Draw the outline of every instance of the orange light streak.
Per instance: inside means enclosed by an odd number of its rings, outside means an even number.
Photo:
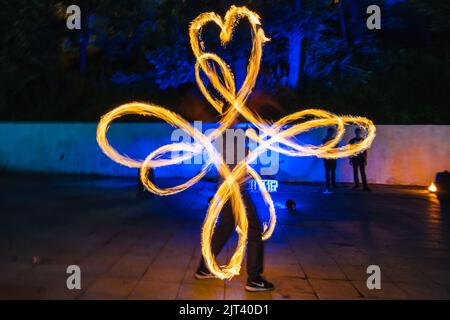
[[[269,209],[270,219],[264,226],[262,237],[265,241],[273,233],[276,223],[276,214],[273,201],[259,175],[249,164],[263,152],[268,149],[290,156],[315,156],[321,158],[338,158],[351,156],[369,148],[375,136],[375,125],[364,117],[338,116],[323,110],[315,109],[302,110],[283,118],[272,124],[262,118],[247,108],[245,104],[255,85],[261,62],[263,44],[271,40],[264,35],[259,16],[245,7],[231,6],[224,19],[212,12],[202,14],[192,21],[189,30],[191,46],[196,59],[195,72],[198,85],[205,98],[222,116],[219,127],[207,135],[203,134],[178,115],[158,105],[135,102],[124,104],[105,114],[100,120],[97,130],[97,141],[103,152],[115,162],[133,168],[141,168],[140,178],[147,189],[158,195],[171,195],[185,190],[201,180],[212,166],[216,167],[223,181],[210,202],[202,230],[202,254],[209,269],[219,279],[229,279],[239,274],[246,247],[248,227],[248,221],[240,187],[250,177],[255,179],[263,198]],[[116,119],[130,114],[155,117],[183,130],[193,137],[194,144],[174,143],[162,146],[148,155],[145,160],[137,160],[121,154],[109,144],[106,135],[110,125]],[[240,89],[236,92],[234,76],[228,65],[214,53],[206,52],[201,36],[203,27],[210,23],[214,23],[221,29],[220,36],[221,44],[225,45],[231,41],[234,27],[240,19],[248,19],[252,33],[252,48],[247,68],[247,75]],[[250,153],[231,171],[213,144],[214,140],[235,122],[239,115],[254,125],[263,134],[259,137],[254,130],[248,131],[248,137],[259,143],[258,147]],[[219,267],[211,250],[211,241],[220,212],[227,201],[231,202],[238,235],[238,241],[235,251],[227,265]],[[178,164],[206,151],[208,160],[199,173],[186,182],[170,188],[159,188],[147,176],[148,169]],[[336,137],[320,146],[303,145],[293,141],[292,138],[309,130],[328,126],[336,126]],[[341,140],[347,124],[353,124],[363,127],[367,135],[361,142],[351,145],[337,146]],[[201,71],[205,74],[222,99],[213,97],[205,86],[201,77]],[[177,158],[165,159],[159,156],[176,151],[183,151]],[[287,124],[291,124],[290,128],[284,129]]]

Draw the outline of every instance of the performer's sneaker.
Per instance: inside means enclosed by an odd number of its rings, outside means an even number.
[[[246,290],[250,292],[256,292],[271,291],[274,289],[274,285],[266,280],[261,276],[258,276],[258,277],[251,280],[249,279],[246,284],[245,289]]]
[[[216,277],[209,271],[208,270],[204,270],[198,269],[194,275],[195,278],[199,280],[210,279],[212,279]]]
[[[323,194],[332,194],[333,192],[329,189],[325,189],[323,192]]]

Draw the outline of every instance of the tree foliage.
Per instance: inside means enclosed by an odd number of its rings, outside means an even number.
[[[306,106],[322,107],[340,113],[355,113],[370,117],[379,123],[450,123],[446,94],[450,71],[449,62],[450,5],[447,1],[391,0],[284,0],[238,0],[235,5],[245,5],[261,15],[266,34],[273,40],[265,46],[262,66],[253,103],[267,100],[278,106],[269,116],[278,117],[279,113],[290,112]],[[186,112],[185,102],[194,97],[203,103],[195,84],[194,61],[189,45],[188,32],[189,22],[203,11],[214,11],[223,15],[229,7],[229,1],[195,0],[136,0],[124,1],[106,0],[98,1],[90,0],[76,1],[81,6],[84,26],[81,31],[68,30],[65,25],[66,9],[72,1],[17,0],[5,3],[0,12],[1,29],[0,42],[0,119],[8,120],[94,120],[112,106],[131,100],[141,100],[170,105],[179,113]],[[207,48],[220,54],[232,67],[238,79],[245,77],[245,60],[250,50],[248,25],[244,22],[237,26],[233,43],[222,49],[217,38],[218,29],[213,26],[204,31]],[[372,3],[382,7],[382,29],[373,31],[366,29],[366,7]],[[293,87],[289,75],[296,69],[298,73]]]

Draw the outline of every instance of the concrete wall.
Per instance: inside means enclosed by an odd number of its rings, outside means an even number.
[[[95,139],[96,123],[0,123],[0,168],[17,171],[30,171],[52,173],[94,174],[120,176],[136,176],[136,170],[121,166],[111,161],[100,151]],[[377,129],[377,136],[368,154],[368,178],[371,183],[411,185],[428,185],[433,178],[436,172],[446,169],[450,170],[450,126],[418,125],[379,125]],[[165,124],[125,124],[112,124],[108,137],[112,144],[119,150],[133,157],[143,158],[158,146],[169,143],[173,128]],[[296,158],[280,156],[280,170],[276,177],[280,181],[323,181],[323,167],[322,160],[310,157]],[[183,164],[168,168],[157,169],[156,177],[190,177],[200,169],[201,165]],[[352,174],[348,159],[339,159],[337,181],[352,182]],[[321,129],[300,135],[299,140],[305,143],[320,143],[325,131]],[[348,142],[353,131],[350,127],[343,141]],[[217,175],[214,169],[209,176]]]

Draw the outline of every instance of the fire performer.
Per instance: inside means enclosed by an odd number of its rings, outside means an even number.
[[[274,285],[268,281],[262,276],[263,270],[264,254],[263,229],[255,207],[251,199],[249,191],[244,188],[241,184],[241,191],[246,209],[248,220],[247,266],[247,281],[245,287],[246,291],[255,292],[270,291],[274,289]],[[212,239],[211,247],[213,255],[217,257],[235,229],[235,222],[231,203],[227,202],[222,210],[221,217]],[[245,154],[248,155],[248,148],[245,146],[238,145],[237,140],[234,135],[226,134],[233,129],[229,129],[222,136],[223,146],[222,151],[223,158],[229,166],[231,170],[242,160],[238,156],[238,148],[245,148]],[[202,255],[199,266],[194,276],[198,280],[217,278],[208,270],[205,260]]]
[[[245,103],[255,85],[260,66],[263,44],[271,40],[264,35],[259,16],[245,7],[232,6],[227,12],[224,19],[212,12],[200,14],[191,24],[189,30],[192,50],[197,59],[195,67],[197,83],[204,96],[221,115],[220,126],[208,134],[203,134],[180,116],[165,108],[156,105],[139,102],[132,102],[121,105],[102,116],[97,128],[97,141],[103,152],[111,159],[125,166],[141,169],[140,178],[146,189],[155,194],[165,196],[176,194],[189,188],[201,180],[211,168],[215,167],[223,180],[210,202],[203,225],[201,237],[202,243],[202,256],[207,267],[204,276],[210,272],[219,279],[230,279],[239,273],[248,241],[250,247],[254,245],[249,251],[249,279],[247,290],[260,291],[273,289],[273,285],[262,278],[262,247],[258,241],[270,239],[276,224],[276,215],[274,203],[259,174],[249,165],[262,153],[269,150],[290,156],[315,156],[321,158],[339,158],[351,156],[369,148],[375,136],[376,128],[370,120],[364,117],[338,116],[320,109],[305,109],[286,116],[271,124],[250,110]],[[116,119],[129,114],[155,117],[183,130],[195,139],[194,143],[173,143],[162,146],[151,152],[144,160],[134,159],[118,152],[109,142],[106,136],[110,124]],[[232,32],[238,20],[246,17],[252,29],[253,45],[247,68],[247,75],[240,89],[236,89],[233,73],[224,61],[216,54],[204,51],[204,43],[201,39],[202,28],[207,24],[214,23],[221,27],[220,39],[224,46],[232,39]],[[259,137],[254,130],[247,130],[246,136],[259,145],[231,170],[217,151],[213,144],[236,120],[240,116],[253,125],[263,134]],[[198,174],[181,184],[166,188],[159,188],[147,175],[150,169],[179,164],[203,152],[207,155],[207,161]],[[220,267],[215,260],[215,253],[220,251],[229,235],[222,231],[216,241],[215,250],[211,244],[220,213],[229,201],[231,205],[238,239],[236,248],[227,265]],[[241,186],[250,176],[257,183],[263,199],[269,210],[270,218],[262,227],[257,223],[256,210],[247,212],[246,205],[251,207],[241,194]],[[294,142],[292,138],[312,128],[336,126],[336,134],[335,138],[320,146],[305,145]],[[355,124],[365,129],[366,137],[353,144],[337,147],[345,132],[345,126],[349,124]],[[203,72],[224,101],[213,96],[207,89],[200,73]],[[183,155],[167,158],[161,156],[176,151],[183,151]],[[262,230],[262,236],[254,236]]]

